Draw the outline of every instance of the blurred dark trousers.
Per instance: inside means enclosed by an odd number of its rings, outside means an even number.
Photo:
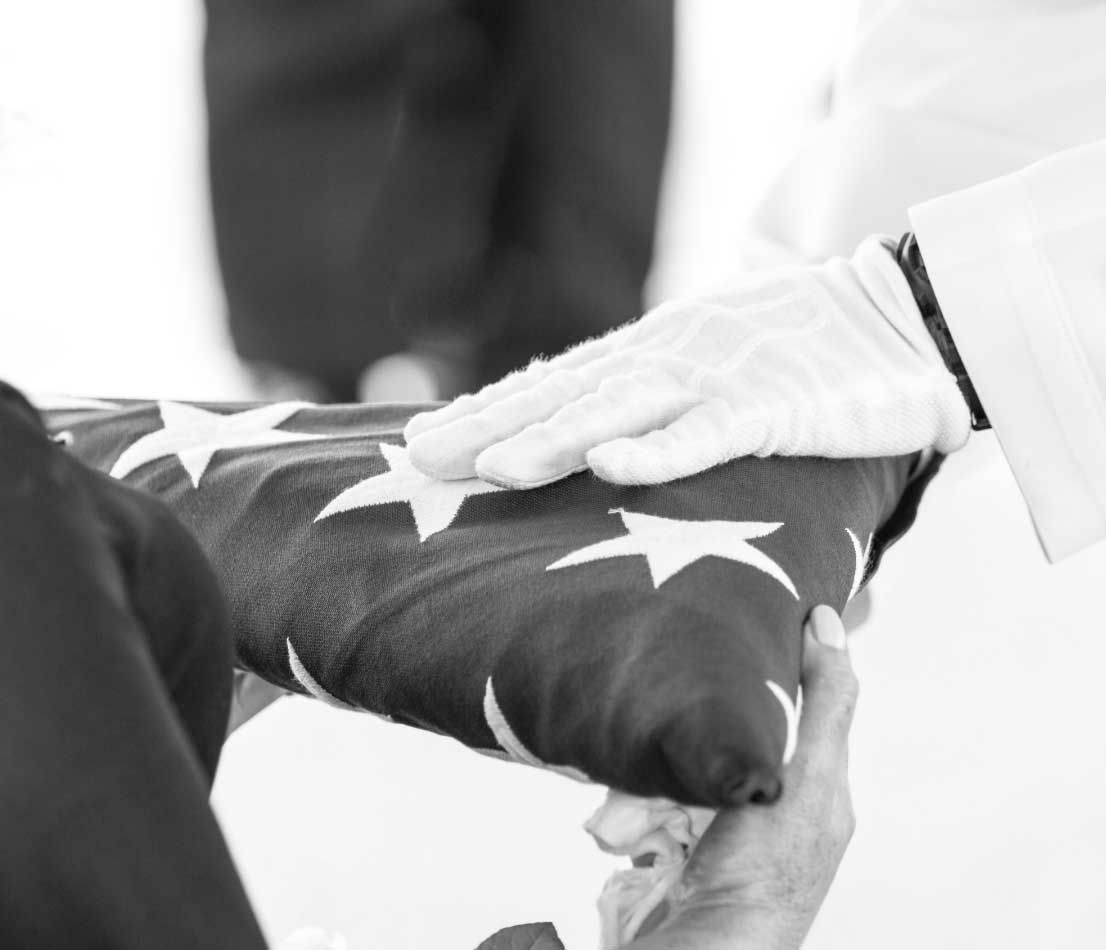
[[[475,352],[474,383],[496,378],[540,352],[552,353],[639,314],[652,252],[658,194],[668,133],[673,39],[673,0],[209,0],[205,60],[211,187],[217,247],[235,346],[245,359],[274,363],[317,376],[341,398],[351,398],[356,377],[374,358],[438,341],[462,340]]]

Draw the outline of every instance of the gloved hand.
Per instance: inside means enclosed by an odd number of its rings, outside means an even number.
[[[511,488],[537,487],[588,467],[605,480],[621,484],[654,484],[690,475],[739,456],[798,455],[838,457],[894,456],[932,448],[945,453],[962,446],[970,433],[969,410],[927,330],[891,249],[875,236],[862,243],[850,260],[835,258],[824,264],[760,273],[709,296],[664,304],[640,319],[547,361],[541,361],[437,410],[414,416],[405,430],[411,462],[426,474],[443,479],[478,477]]]

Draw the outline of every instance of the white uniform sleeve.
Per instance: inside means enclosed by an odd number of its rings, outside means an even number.
[[[1013,174],[915,206],[909,213],[932,283],[960,354],[1022,490],[1047,557],[1054,562],[1106,537],[1106,140],[1058,154]]]

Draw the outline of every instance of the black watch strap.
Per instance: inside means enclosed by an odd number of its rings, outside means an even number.
[[[991,428],[988,418],[960,356],[939,305],[915,236],[912,232],[907,232],[900,241],[896,253],[896,259],[907,280],[920,311],[925,325],[936,344],[946,366],[953,375],[970,411],[972,428],[977,431]]]

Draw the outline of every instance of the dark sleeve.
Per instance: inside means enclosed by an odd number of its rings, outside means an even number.
[[[208,947],[262,948],[266,946],[206,798],[227,719],[230,641],[226,612],[213,577],[195,542],[159,502],[85,467],[48,438],[35,412],[18,393],[0,384],[0,656],[0,946],[33,950],[78,947],[136,950]]]

